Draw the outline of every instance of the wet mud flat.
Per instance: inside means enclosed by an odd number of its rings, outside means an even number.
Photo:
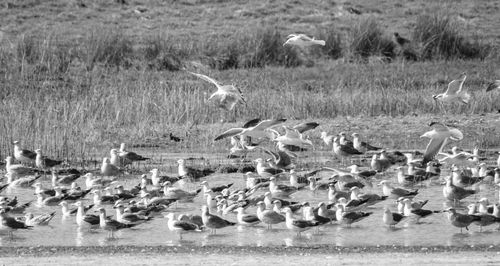
[[[327,245],[316,245],[308,247],[288,247],[284,246],[264,247],[239,247],[227,245],[223,246],[201,246],[197,247],[175,246],[111,246],[63,247],[59,246],[19,247],[0,247],[0,261],[2,265],[88,265],[94,263],[105,265],[121,264],[126,265],[249,265],[263,264],[288,265],[309,265],[313,264],[322,265],[386,265],[392,263],[398,263],[398,265],[433,265],[437,264],[446,265],[495,264],[500,263],[500,246],[491,245],[477,246],[397,246],[393,245],[385,246],[343,247]]]

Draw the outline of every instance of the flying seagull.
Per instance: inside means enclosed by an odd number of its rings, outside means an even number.
[[[452,81],[448,84],[448,86],[447,90],[443,93],[435,95],[432,96],[434,100],[438,100],[439,101],[448,103],[459,102],[467,104],[469,103],[471,96],[471,95],[464,90],[463,89],[463,84],[466,78],[466,74],[465,72],[461,74],[459,78]]]
[[[287,36],[287,39],[283,46],[287,45],[293,45],[301,47],[307,47],[315,45],[319,45],[323,46],[326,44],[324,40],[317,40],[308,36],[304,34],[291,34]]]
[[[440,122],[432,122],[428,125],[435,128],[434,129],[423,134],[421,137],[425,137],[431,139],[426,148],[424,155],[423,164],[433,160],[436,154],[438,154],[446,144],[448,139],[459,140],[463,139],[463,135],[461,131],[455,128],[451,128],[447,126]]]
[[[189,73],[194,75],[206,81],[213,83],[217,87],[217,91],[210,96],[208,100],[217,99],[219,107],[227,110],[231,110],[235,107],[237,103],[241,102],[247,104],[240,89],[235,87],[234,85],[221,85],[215,80],[205,75],[189,72]]]

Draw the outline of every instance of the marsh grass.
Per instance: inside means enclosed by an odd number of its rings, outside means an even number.
[[[389,37],[388,38],[375,18],[369,17],[358,22],[351,30],[349,36],[349,42],[348,47],[351,58],[352,57],[364,60],[371,56],[376,56],[380,57],[385,61],[391,61],[396,57],[395,49],[395,45]]]
[[[479,59],[484,59],[491,53],[491,46],[480,41],[480,38],[471,38],[469,39],[464,36],[464,27],[449,15],[439,12],[420,15],[418,18],[412,34],[413,41],[417,42],[420,47],[420,57],[424,59],[470,59],[474,58]]]

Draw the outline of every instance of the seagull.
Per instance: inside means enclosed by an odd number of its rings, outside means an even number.
[[[126,145],[125,143],[121,143],[120,145],[120,149],[118,154],[121,159],[122,157],[122,160],[125,165],[130,164],[136,161],[141,161],[148,160],[151,158],[144,157],[134,152],[128,151],[126,149]]]
[[[48,225],[51,219],[55,216],[56,212],[54,212],[50,213],[42,214],[35,216],[31,213],[27,213],[25,216],[25,221],[24,221],[26,226],[27,226]]]
[[[257,216],[260,220],[262,223],[267,224],[268,229],[271,229],[273,224],[277,224],[285,221],[286,219],[284,216],[273,210],[265,210],[265,202],[261,201],[257,203]]]
[[[296,157],[296,155],[286,151],[280,151],[274,152],[269,150],[265,148],[259,147],[261,149],[268,154],[272,156],[270,163],[272,162],[272,166],[273,168],[284,169],[289,169],[294,167],[295,165],[293,164]]]
[[[194,191],[190,192],[188,192],[176,187],[173,187],[169,181],[168,181],[164,183],[164,190],[163,197],[167,199],[176,200],[183,202],[188,202],[193,200],[198,194],[202,189],[200,188]]]
[[[357,150],[362,153],[366,153],[368,151],[374,151],[381,150],[381,148],[376,147],[369,144],[365,142],[361,141],[361,137],[360,137],[359,133],[354,133],[352,134],[353,140],[353,147]]]
[[[300,133],[303,133],[310,130],[314,129],[319,126],[319,123],[315,122],[303,122],[305,123],[301,123],[294,126],[291,128],[293,129]]]
[[[5,209],[0,209],[0,231],[6,231],[9,233],[10,239],[13,239],[13,231],[17,230],[18,229],[30,229],[33,227],[27,225],[23,222],[19,221],[12,217],[11,217],[7,214]]]
[[[318,226],[320,223],[317,221],[302,220],[296,219],[293,218],[291,209],[287,207],[286,206],[283,210],[285,214],[285,223],[288,229],[292,230],[296,232],[297,232],[297,236],[300,236],[300,233],[311,228],[312,227]]]
[[[175,220],[175,214],[173,213],[169,213],[164,217],[168,219],[167,225],[170,231],[177,231],[179,235],[179,239],[182,240],[182,235],[184,232],[193,231],[201,231],[201,230],[198,225],[187,221],[183,221]]]
[[[394,226],[405,218],[405,216],[399,213],[397,213],[391,212],[389,208],[387,207],[384,208],[383,218],[383,222],[390,227],[392,227]]]
[[[215,172],[214,170],[206,168],[201,170],[185,166],[186,162],[184,159],[180,159],[177,161],[178,165],[178,173],[179,177],[192,179],[196,180],[203,177],[207,176]]]
[[[435,128],[430,131],[424,133],[421,137],[431,138],[428,144],[424,153],[424,158],[422,162],[424,165],[428,162],[433,160],[436,154],[440,153],[447,142],[449,138],[450,139],[458,141],[463,139],[463,135],[461,131],[455,128],[449,127],[440,122],[432,122],[428,125]]]
[[[86,214],[85,206],[83,205],[81,201],[78,201],[72,204],[77,207],[76,220],[76,222],[79,227],[88,226],[89,230],[91,229],[95,229],[99,228],[100,220],[99,216],[97,215],[90,214]]]
[[[354,148],[353,146],[345,145],[340,143],[340,139],[336,137],[334,138],[333,147],[333,151],[336,155],[341,157],[342,161],[342,163],[345,157],[349,157],[353,155],[361,155],[362,153]]]
[[[333,135],[328,135],[328,133],[324,131],[322,132],[321,133],[321,138],[327,147],[330,147],[333,143],[333,139],[336,137]]]
[[[262,158],[258,158],[253,161],[257,162],[256,170],[258,175],[264,178],[266,178],[279,174],[283,172],[283,170],[278,168],[272,167],[264,166],[264,161]]]
[[[346,212],[343,204],[337,204],[336,207],[337,207],[336,214],[336,220],[341,224],[346,224],[350,227],[352,223],[358,222],[359,221],[367,217],[373,213],[371,212]]]
[[[261,222],[257,215],[245,213],[244,208],[242,207],[238,207],[237,210],[237,218],[238,224],[248,226],[252,226],[257,224]]]
[[[402,203],[403,209],[402,214],[407,217],[412,217],[410,216],[416,217],[416,223],[418,223],[421,218],[424,218],[434,213],[438,213],[442,211],[434,211],[423,209],[422,208],[423,204],[419,204],[418,202],[414,202],[409,198],[404,198],[402,199],[398,199],[398,207],[400,203],[401,205]]]
[[[443,93],[435,95],[432,95],[433,99],[442,102],[451,103],[455,102],[459,102],[467,104],[469,103],[471,97],[470,94],[465,91],[462,87],[464,82],[466,78],[466,74],[465,72],[460,75],[458,79],[451,81],[448,85],[448,86],[447,90]]]
[[[14,160],[11,156],[7,156],[5,159],[6,163],[5,167],[8,175],[13,177],[13,178],[17,177],[21,177],[29,175],[34,175],[38,170],[30,167],[23,166],[22,164],[14,164]]]
[[[224,132],[220,135],[215,138],[215,141],[228,137],[239,135],[243,137],[262,138],[266,138],[271,134],[265,131],[265,130],[273,127],[286,121],[286,119],[269,119],[267,120],[263,120],[259,122],[255,125],[247,127],[244,126],[240,128],[232,128]]]
[[[275,176],[271,176],[270,179],[269,189],[273,196],[276,197],[287,197],[292,194],[296,192],[297,192],[297,188],[293,186],[289,186],[281,184],[278,185]]]
[[[389,197],[387,196],[382,196],[377,194],[367,193],[363,194],[359,194],[361,190],[357,187],[352,187],[350,196],[351,200],[357,200],[364,201],[365,206],[369,206],[385,200]]]
[[[371,169],[377,172],[378,173],[383,172],[390,168],[392,165],[392,164],[388,159],[378,158],[377,159],[377,154],[373,154],[372,159],[370,163]]]
[[[52,178],[52,184],[53,186],[62,185],[69,185],[76,181],[81,176],[78,174],[72,174],[60,177],[59,178],[58,174],[54,171],[51,172]]]
[[[36,158],[36,153],[32,151],[20,148],[20,143],[19,141],[15,141],[13,142],[14,146],[14,158],[18,161],[22,163],[32,163]]]
[[[301,148],[305,148],[309,146],[313,147],[313,144],[311,140],[307,139],[305,139],[303,135],[296,130],[288,127],[286,126],[282,126],[285,130],[285,135],[278,136],[273,139],[274,142],[280,143],[283,145],[289,145],[296,146]]]
[[[468,227],[472,222],[476,221],[480,221],[481,219],[479,216],[466,214],[457,213],[455,208],[449,208],[444,211],[448,213],[448,219],[451,223],[453,226],[461,228],[460,229],[461,234],[462,232],[462,228],[464,228],[465,227],[468,231]]]
[[[444,187],[443,188],[443,194],[446,199],[450,201],[455,201],[453,202],[459,201],[467,197],[477,193],[477,191],[469,189],[466,189],[453,185],[451,177],[446,177],[446,183]]]
[[[200,74],[191,72],[188,72],[200,78],[213,84],[217,87],[217,91],[212,94],[208,99],[209,100],[214,99],[218,101],[218,106],[226,110],[232,110],[238,103],[242,103],[246,104],[246,101],[241,90],[233,85],[221,85],[215,80],[205,75]]]
[[[205,227],[210,229],[211,230],[210,234],[216,234],[216,229],[223,228],[229,226],[235,225],[236,223],[226,220],[218,216],[210,214],[209,211],[208,206],[204,205],[202,207],[202,217],[203,223]]]
[[[116,209],[116,220],[119,222],[127,224],[138,224],[146,222],[151,220],[152,218],[147,216],[141,215],[140,215],[136,213],[125,212],[125,206],[121,204],[117,204],[112,208]]]
[[[492,90],[500,88],[500,80],[496,80],[492,82],[488,84],[488,85],[486,89],[487,93],[488,91],[492,91]]]
[[[104,156],[103,161],[101,167],[101,171],[100,173],[104,176],[116,176],[122,174],[122,171],[116,166],[110,163],[110,162],[109,158],[105,157]]]
[[[471,215],[479,216],[481,220],[472,222],[480,227],[480,232],[482,231],[482,227],[485,226],[491,225],[491,224],[500,222],[500,218],[498,218],[490,214],[484,213],[480,213],[476,212],[478,206],[474,203],[472,203],[467,206],[468,210],[468,214]]]
[[[307,47],[315,45],[319,45],[324,46],[326,44],[324,40],[317,40],[308,36],[304,34],[291,34],[287,36],[287,39],[283,46],[288,45],[293,45],[301,47]]]
[[[418,189],[414,191],[410,191],[402,188],[395,188],[391,186],[389,181],[385,180],[383,180],[378,184],[382,186],[383,194],[393,199],[397,199],[401,197],[406,197],[411,198],[415,197],[418,193]]]
[[[35,164],[37,167],[42,169],[51,168],[60,164],[64,161],[60,160],[54,160],[49,158],[45,156],[43,156],[41,149],[36,149],[35,151],[36,155],[35,160]]]
[[[104,208],[99,208],[99,227],[104,230],[109,231],[109,233],[108,237],[113,238],[114,238],[114,232],[125,228],[130,228],[137,225],[138,224],[133,223],[129,224],[122,223],[110,218],[106,217],[106,212]]]

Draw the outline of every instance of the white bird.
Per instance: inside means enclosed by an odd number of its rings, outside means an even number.
[[[175,214],[173,213],[169,213],[164,217],[168,219],[167,225],[170,231],[177,232],[178,232],[179,236],[179,239],[182,239],[182,235],[184,232],[193,231],[201,231],[198,225],[195,224],[187,221],[180,221],[175,219]]]
[[[465,72],[461,74],[459,78],[450,82],[447,89],[444,93],[433,95],[433,99],[443,102],[448,103],[459,102],[467,104],[469,103],[471,97],[469,93],[466,92],[463,88],[463,84],[466,78],[466,74]]]
[[[125,143],[121,143],[120,145],[120,149],[118,153],[118,154],[121,159],[121,163],[124,164],[120,166],[126,166],[124,165],[130,164],[136,161],[141,161],[148,160],[151,158],[144,157],[134,152],[128,151],[126,149],[126,145]],[[117,166],[121,167],[118,165],[117,165]]]
[[[222,108],[227,110],[231,110],[235,107],[237,103],[241,102],[247,104],[240,89],[235,87],[234,85],[221,85],[215,80],[205,75],[189,72],[189,73],[194,75],[200,78],[213,84],[217,87],[217,91],[212,94],[207,100],[218,99],[218,106]]]
[[[333,135],[328,135],[328,133],[324,131],[322,132],[321,133],[321,137],[320,137],[323,141],[327,147],[331,147],[333,143],[333,140],[335,136]]]
[[[307,47],[315,45],[319,45],[324,46],[326,44],[324,40],[317,40],[308,36],[304,34],[291,34],[287,36],[287,39],[283,46],[287,45],[295,45],[301,47]]]
[[[13,142],[14,146],[14,158],[18,161],[22,163],[31,163],[35,161],[36,157],[36,153],[32,151],[20,148],[20,143],[19,141],[15,141]]]
[[[431,138],[428,144],[424,153],[424,158],[422,163],[425,165],[428,162],[433,160],[436,155],[440,152],[447,143],[448,139],[457,140],[463,140],[463,135],[461,131],[455,128],[448,127],[442,123],[438,122],[432,122],[428,125],[435,128],[430,131],[424,133],[421,137]]]
[[[278,136],[272,140],[279,143],[281,143],[284,145],[290,145],[297,146],[303,148],[309,146],[313,147],[313,144],[311,140],[303,138],[305,137],[295,129],[290,128],[286,126],[282,126],[285,130],[285,135]]]
[[[383,218],[383,222],[387,225],[391,227],[394,226],[405,218],[405,216],[399,213],[395,213],[391,212],[389,208],[385,207],[384,210]]]
[[[27,213],[25,216],[25,225],[28,226],[47,225],[48,225],[51,219],[55,216],[56,212],[54,212],[50,213],[42,214],[35,216],[31,213]]]
[[[271,135],[271,134],[265,130],[273,127],[286,121],[286,119],[270,119],[266,120],[263,120],[254,126],[237,128],[232,128],[224,132],[220,135],[215,138],[215,141],[228,137],[239,135],[242,137],[263,138],[266,138]]]
[[[118,167],[110,163],[110,162],[109,158],[105,157],[103,160],[101,167],[101,174],[104,176],[116,176],[121,174],[123,172]]]

